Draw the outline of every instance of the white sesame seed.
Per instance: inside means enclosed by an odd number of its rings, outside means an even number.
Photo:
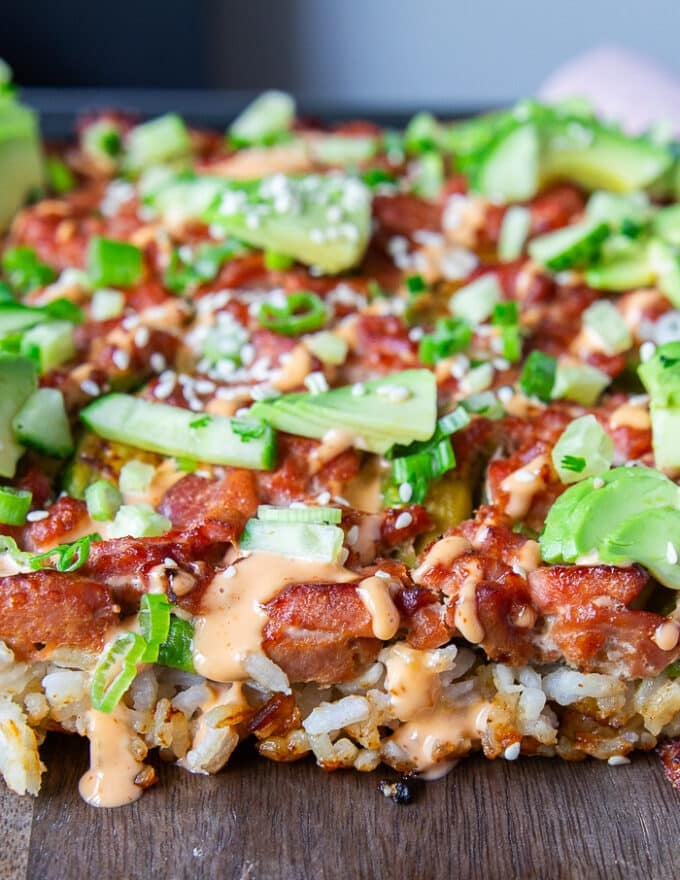
[[[670,565],[674,565],[678,563],[678,552],[674,544],[670,541],[668,541],[666,551],[666,557],[667,561]]]
[[[600,477],[597,477],[593,479],[593,488],[597,489],[602,488],[605,484],[604,480]]]
[[[656,345],[650,341],[645,341],[640,347],[639,353],[641,362],[645,363],[653,357],[655,353],[656,349]]]
[[[509,761],[515,761],[519,756],[521,747],[519,742],[514,742],[505,749],[503,754],[505,759]]]
[[[413,488],[410,483],[405,482],[400,484],[398,492],[400,500],[405,503],[409,502],[413,494]]]
[[[166,399],[172,395],[174,388],[174,381],[173,384],[164,383],[160,383],[154,387],[153,392],[153,396],[157,399],[161,400]]]
[[[119,370],[124,371],[129,367],[130,359],[129,353],[123,349],[115,349],[111,355],[111,359],[113,363]]]
[[[136,331],[134,335],[134,342],[137,348],[142,348],[148,344],[150,335],[148,327],[144,326],[140,326]]]
[[[376,391],[379,395],[387,397],[392,402],[402,402],[410,398],[411,394],[410,390],[404,386],[393,384],[385,384],[377,387]]]
[[[413,342],[418,342],[423,338],[424,334],[424,329],[421,327],[413,327],[408,334],[409,340]]]
[[[166,557],[163,564],[167,568],[174,569],[178,568],[177,562],[174,559],[170,557]]]
[[[317,394],[322,393],[328,390],[329,386],[325,376],[321,371],[315,371],[308,374],[303,381],[306,388],[313,394]]]
[[[413,523],[413,517],[408,511],[400,513],[395,522],[395,529],[403,529],[407,528]]]
[[[510,363],[507,359],[498,357],[500,358],[496,358],[492,360],[493,367],[497,370],[502,371],[506,370],[510,368]]]
[[[90,379],[85,379],[80,384],[80,389],[86,394],[90,396],[96,397],[101,393],[101,389],[97,383]]]
[[[359,537],[360,531],[358,525],[353,525],[348,531],[346,536],[347,542],[350,546],[355,545]]]
[[[387,572],[381,569],[379,569],[375,572],[374,576],[379,577],[383,579],[389,580],[392,576]]]
[[[26,516],[26,520],[29,522],[37,522],[46,519],[49,515],[48,511],[44,510],[35,510],[30,512]]]
[[[223,575],[227,578],[231,578],[235,576],[236,574],[236,566],[232,565],[229,565],[225,570]]]
[[[197,393],[202,394],[212,394],[216,389],[215,383],[210,380],[203,379],[196,381],[195,388]]]
[[[331,492],[325,491],[318,495],[316,499],[318,504],[322,506],[326,505],[330,502],[331,498]]]
[[[499,400],[503,403],[507,403],[512,399],[514,395],[514,389],[510,386],[503,386],[498,388],[496,393]]]
[[[620,755],[613,755],[607,761],[608,765],[613,766],[621,766],[626,765],[631,763],[630,759],[624,756]]]
[[[351,391],[352,395],[357,397],[362,396],[366,393],[366,390],[364,384],[360,382],[356,382],[352,387]]]
[[[159,352],[154,352],[150,358],[150,365],[154,372],[159,373],[163,372],[166,367],[166,360],[164,356]]]
[[[516,481],[522,483],[531,483],[536,479],[536,475],[530,471],[523,469],[519,469],[521,470],[516,471],[514,476]]]

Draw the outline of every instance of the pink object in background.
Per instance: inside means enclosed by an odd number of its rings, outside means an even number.
[[[628,50],[615,47],[602,47],[583,54],[561,66],[539,88],[538,97],[548,102],[555,102],[571,97],[584,97],[589,99],[598,113],[618,121],[630,132],[639,132],[660,121],[669,121],[675,136],[680,135],[680,79],[651,60]]]

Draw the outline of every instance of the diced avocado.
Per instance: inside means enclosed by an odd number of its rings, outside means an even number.
[[[353,267],[361,260],[369,239],[371,219],[371,192],[361,181],[340,174],[312,175],[296,178],[279,174],[249,184],[233,185],[222,197],[218,205],[204,215],[206,221],[250,245],[275,251],[319,268],[328,273],[336,273]]]
[[[630,517],[609,533],[599,548],[599,557],[606,562],[620,563],[632,560],[645,566],[660,583],[672,589],[680,589],[680,566],[678,562],[680,547],[680,510],[670,506],[642,511]]]
[[[611,383],[611,377],[603,371],[587,363],[570,363],[566,359],[558,361],[554,384],[550,395],[552,399],[564,399],[571,400],[586,406],[593,406],[602,392]]]
[[[23,451],[12,430],[12,421],[27,399],[37,387],[37,378],[35,365],[30,359],[0,354],[0,476],[10,478],[14,476],[16,465]]]
[[[546,124],[546,141],[540,171],[541,184],[545,185],[555,180],[568,179],[588,189],[602,189],[623,193],[644,189],[660,177],[671,166],[672,158],[669,149],[643,137],[631,137],[615,129],[596,122],[564,119]]]
[[[270,90],[264,92],[248,105],[234,121],[230,127],[229,134],[236,142],[243,145],[272,143],[290,130],[295,116],[295,102],[291,96],[281,91]]]
[[[7,228],[15,213],[24,203],[29,195],[42,187],[44,181],[42,154],[37,118],[31,110],[17,103],[13,97],[0,103],[0,179],[3,183],[0,187],[0,233]]]
[[[63,458],[68,456],[74,451],[73,441],[62,392],[53,388],[38,388],[26,401],[14,418],[12,424],[17,439],[25,445],[45,454]]]
[[[573,268],[586,266],[594,261],[600,253],[602,244],[609,234],[609,225],[603,222],[583,221],[536,238],[531,241],[528,248],[529,254],[535,261],[553,271],[558,272]]]
[[[503,131],[486,146],[471,175],[471,188],[493,200],[506,201],[521,201],[532,197],[538,188],[541,145],[539,133],[533,124],[520,124]]]
[[[651,468],[630,468],[617,468],[613,479],[599,489],[595,489],[585,497],[571,519],[570,526],[573,531],[574,544],[580,556],[600,547],[603,540],[623,522],[643,510],[666,506],[680,506],[680,487]]]
[[[552,451],[552,461],[560,480],[567,485],[607,471],[611,464],[614,454],[614,444],[611,438],[604,430],[593,414],[589,414],[576,419],[570,423],[560,436]]]
[[[428,440],[436,428],[436,386],[434,376],[429,370],[407,370],[384,379],[373,380],[358,386],[346,386],[317,394],[302,394],[288,395],[269,401],[258,402],[251,407],[250,414],[285,432],[321,439],[329,431],[334,429],[345,430],[356,436],[355,442],[370,451],[384,453],[394,444],[405,444],[417,440]]]
[[[680,407],[680,341],[666,343],[658,347],[651,358],[639,366],[638,373],[643,384],[651,396],[653,406],[672,407]]]

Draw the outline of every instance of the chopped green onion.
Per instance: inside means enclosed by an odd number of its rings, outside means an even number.
[[[586,415],[571,422],[559,438],[552,451],[552,460],[558,475],[563,483],[567,484],[577,482],[588,477],[596,476],[610,468],[614,454],[614,443],[602,427],[594,415]]]
[[[419,159],[415,161],[411,176],[411,181],[414,192],[425,199],[436,199],[440,194],[445,181],[444,162],[442,156],[435,152],[426,152]]]
[[[518,205],[513,205],[507,209],[504,215],[499,235],[498,252],[499,259],[503,262],[513,261],[521,256],[531,227],[531,213],[528,208]]]
[[[59,158],[55,156],[47,156],[45,164],[50,189],[59,196],[70,192],[77,187],[77,183],[76,178],[67,164]]]
[[[526,360],[519,378],[519,384],[523,392],[529,396],[533,396],[545,401],[550,400],[555,382],[557,367],[557,359],[538,350],[530,352]]]
[[[257,317],[260,324],[264,327],[285,336],[294,336],[319,329],[325,322],[328,316],[326,307],[322,299],[317,295],[308,291],[301,291],[287,295],[285,306],[278,306],[268,302],[263,302],[260,306]]]
[[[487,273],[459,289],[451,298],[449,302],[449,308],[453,315],[465,319],[473,327],[487,320],[491,315],[496,304],[502,300],[503,292],[497,277],[494,273]]]
[[[343,530],[337,526],[317,523],[287,522],[270,522],[251,518],[246,524],[239,543],[241,551],[265,552],[313,561],[332,563],[338,561],[344,538]]]
[[[162,535],[169,531],[172,526],[170,520],[155,511],[151,505],[144,503],[121,506],[117,512],[110,529],[111,538],[128,537],[140,538],[145,537],[154,537]]]
[[[519,314],[517,304],[511,301],[497,303],[494,307],[492,318],[492,324],[501,327],[502,356],[510,362],[516,362],[521,358],[522,340],[521,331],[519,325]]]
[[[6,303],[10,303],[14,304],[16,301],[13,293],[9,285],[5,281],[0,281],[0,305]]]
[[[39,260],[36,252],[33,248],[26,246],[15,246],[4,251],[2,258],[2,266],[4,273],[12,287],[21,293],[26,293],[36,288],[43,287],[57,279],[57,273],[53,268]]]
[[[142,636],[132,632],[127,632],[120,635],[107,646],[102,657],[94,671],[90,693],[92,705],[97,711],[112,713],[134,680],[137,674],[137,665],[142,661],[148,646]]]
[[[194,459],[180,456],[176,458],[177,469],[185,473],[193,473],[197,470],[198,466],[198,462]]]
[[[15,526],[23,525],[32,501],[32,492],[25,490],[17,489],[7,486],[0,486],[0,523]]]
[[[497,302],[493,307],[492,320],[493,324],[499,326],[509,326],[518,324],[519,318],[519,313],[517,303],[513,301]]]
[[[165,593],[148,593],[141,596],[140,607],[138,618],[141,633],[146,643],[146,649],[142,658],[143,662],[152,663],[157,661],[159,654],[160,646],[167,641],[171,622],[170,604]]]
[[[10,557],[17,565],[29,566],[31,554],[19,550],[17,543],[13,538],[4,535],[0,535],[0,554],[7,553]]]
[[[89,559],[91,542],[102,540],[98,532],[85,536],[73,542],[59,545],[45,552],[31,556],[29,562],[32,569],[39,569],[45,567],[52,567],[61,572],[71,572],[80,569]],[[53,566],[44,564],[49,562],[56,556],[56,561]]]
[[[23,335],[20,345],[20,352],[23,356],[31,358],[38,366],[42,375],[70,360],[74,357],[76,352],[73,334],[74,327],[70,321],[49,321],[31,328]]]
[[[138,173],[151,166],[168,163],[188,158],[191,153],[191,143],[188,131],[182,119],[176,114],[170,113],[137,126],[128,133],[126,140],[126,148],[125,167],[131,172]]]
[[[409,153],[424,153],[437,149],[441,138],[441,127],[433,115],[426,112],[420,112],[410,120],[404,133],[404,146]]]
[[[361,176],[362,181],[370,188],[374,189],[378,187],[388,185],[386,186],[395,185],[395,176],[389,172],[379,168],[372,168],[364,171]]]
[[[122,497],[120,491],[109,481],[101,479],[89,485],[85,490],[85,499],[90,517],[96,521],[108,521],[113,520],[122,503]]]
[[[295,102],[291,96],[281,91],[271,90],[264,92],[248,105],[233,122],[229,130],[230,137],[236,145],[245,145],[270,144],[286,135],[292,126],[295,115]]]
[[[458,318],[441,318],[436,322],[434,332],[423,336],[419,344],[419,357],[422,363],[429,365],[433,365],[450,356],[467,348],[472,338],[472,330],[465,320]]]
[[[56,320],[68,321],[75,324],[83,323],[85,319],[83,311],[76,305],[66,298],[57,298],[40,307],[41,311],[47,316]]]
[[[125,305],[125,295],[120,291],[108,288],[103,288],[94,291],[91,302],[91,317],[96,321],[106,321],[120,317],[123,313]]]
[[[134,286],[140,282],[143,274],[143,258],[141,249],[126,242],[95,236],[89,242],[87,254],[87,266],[88,274],[92,283],[96,287],[109,287],[122,288]]]
[[[347,341],[342,337],[331,331],[320,331],[318,333],[305,337],[303,341],[306,348],[314,355],[325,364],[332,365],[339,365],[344,363],[347,357],[349,347]]]
[[[191,673],[195,672],[193,658],[192,643],[195,629],[191,623],[171,613],[169,631],[166,641],[160,645],[158,657],[156,662],[161,665],[179,669]]]
[[[406,277],[405,281],[407,289],[410,295],[416,295],[428,291],[428,286],[421,274],[415,274]]]
[[[299,522],[303,523],[340,524],[342,517],[342,511],[338,508],[326,507],[302,506],[278,507],[270,505],[259,505],[257,515],[260,520],[275,522]]]
[[[97,164],[103,165],[108,169],[114,170],[116,164],[116,160],[122,152],[122,142],[120,132],[115,123],[107,119],[101,119],[88,126],[85,130],[82,137],[82,148],[84,153]]]
[[[468,425],[470,421],[469,413],[461,406],[458,406],[455,410],[441,417],[438,421],[438,429],[442,434],[449,435],[455,433]]]
[[[632,334],[621,314],[613,304],[605,300],[601,300],[594,303],[585,310],[582,317],[583,325],[589,333],[593,335],[604,352],[609,355],[616,355],[629,349],[633,343]]]
[[[204,283],[209,282],[215,279],[223,265],[231,260],[248,252],[248,248],[236,239],[229,238],[224,241],[216,243],[204,242],[200,244],[193,250],[189,248],[180,248],[172,252],[169,265],[164,275],[164,284],[172,291],[179,294],[183,294]]]
[[[611,377],[602,371],[588,364],[573,363],[575,364],[560,361],[557,366],[554,384],[551,395],[554,400],[562,398],[572,400],[585,406],[593,406],[602,392],[611,383]]]
[[[268,249],[264,253],[264,263],[266,268],[273,271],[284,271],[290,268],[294,263],[294,259],[284,254]]]
[[[148,488],[156,470],[152,465],[136,460],[132,460],[125,463],[121,469],[119,479],[119,486],[120,492],[124,494],[144,492]]]
[[[505,414],[505,409],[493,391],[484,391],[479,393],[470,395],[460,401],[460,405],[465,408],[466,411],[484,416],[491,419],[501,419]]]

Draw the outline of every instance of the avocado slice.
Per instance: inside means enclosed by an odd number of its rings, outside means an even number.
[[[517,123],[508,129],[502,130],[483,150],[475,169],[470,176],[472,189],[494,200],[506,201],[522,201],[530,198],[538,191],[541,145],[539,133],[535,125]]]
[[[595,289],[601,290],[622,291],[650,285],[655,281],[656,273],[652,264],[647,247],[631,242],[627,250],[610,258],[606,257],[586,269],[585,277],[587,285]]]
[[[12,428],[12,421],[37,386],[37,377],[35,364],[29,358],[0,354],[0,477],[14,477],[17,463],[23,452],[23,447],[18,443]]]
[[[43,163],[37,117],[30,109],[19,104],[11,97],[4,97],[0,104],[0,179],[2,183],[0,190],[0,232],[4,231],[9,225],[15,213],[24,203],[30,194],[43,186]]]
[[[592,480],[585,480],[571,486],[559,496],[549,511],[543,532],[539,538],[541,553],[543,560],[550,563],[554,563],[576,558],[578,552],[573,542],[570,527],[570,520],[578,506],[593,489]]]
[[[256,402],[250,409],[250,415],[268,423],[277,429],[290,433],[320,439],[330,430],[336,429],[350,431],[366,449],[373,452],[384,453],[394,444],[406,444],[416,440],[428,440],[434,432],[436,423],[436,385],[434,376],[429,370],[407,370],[388,377],[363,383],[358,394],[355,386],[345,386],[317,394],[291,394],[272,400]]]
[[[577,554],[582,555],[598,548],[607,536],[626,520],[644,510],[664,506],[680,506],[680,487],[654,469],[648,468],[616,468],[614,478],[600,488],[592,491],[584,498],[572,515],[570,525]]]
[[[599,556],[604,562],[620,563],[628,561],[638,562],[649,570],[656,580],[670,589],[680,589],[680,566],[677,561],[680,548],[680,510],[669,506],[642,511],[628,518],[609,534],[599,548]]]
[[[335,273],[352,268],[360,261],[368,243],[371,224],[371,192],[360,180],[338,173],[325,175],[310,174],[301,178],[279,174],[243,184],[232,184],[216,205],[203,218],[213,227],[222,228],[225,233],[253,246],[283,254],[306,264],[317,266],[326,273]]]
[[[545,125],[546,142],[540,169],[541,186],[546,185],[556,180],[568,179],[588,189],[604,189],[619,193],[625,193],[642,189],[650,185],[670,167],[672,160],[670,150],[644,137],[631,137],[609,126],[590,121],[564,119],[551,121]]]

